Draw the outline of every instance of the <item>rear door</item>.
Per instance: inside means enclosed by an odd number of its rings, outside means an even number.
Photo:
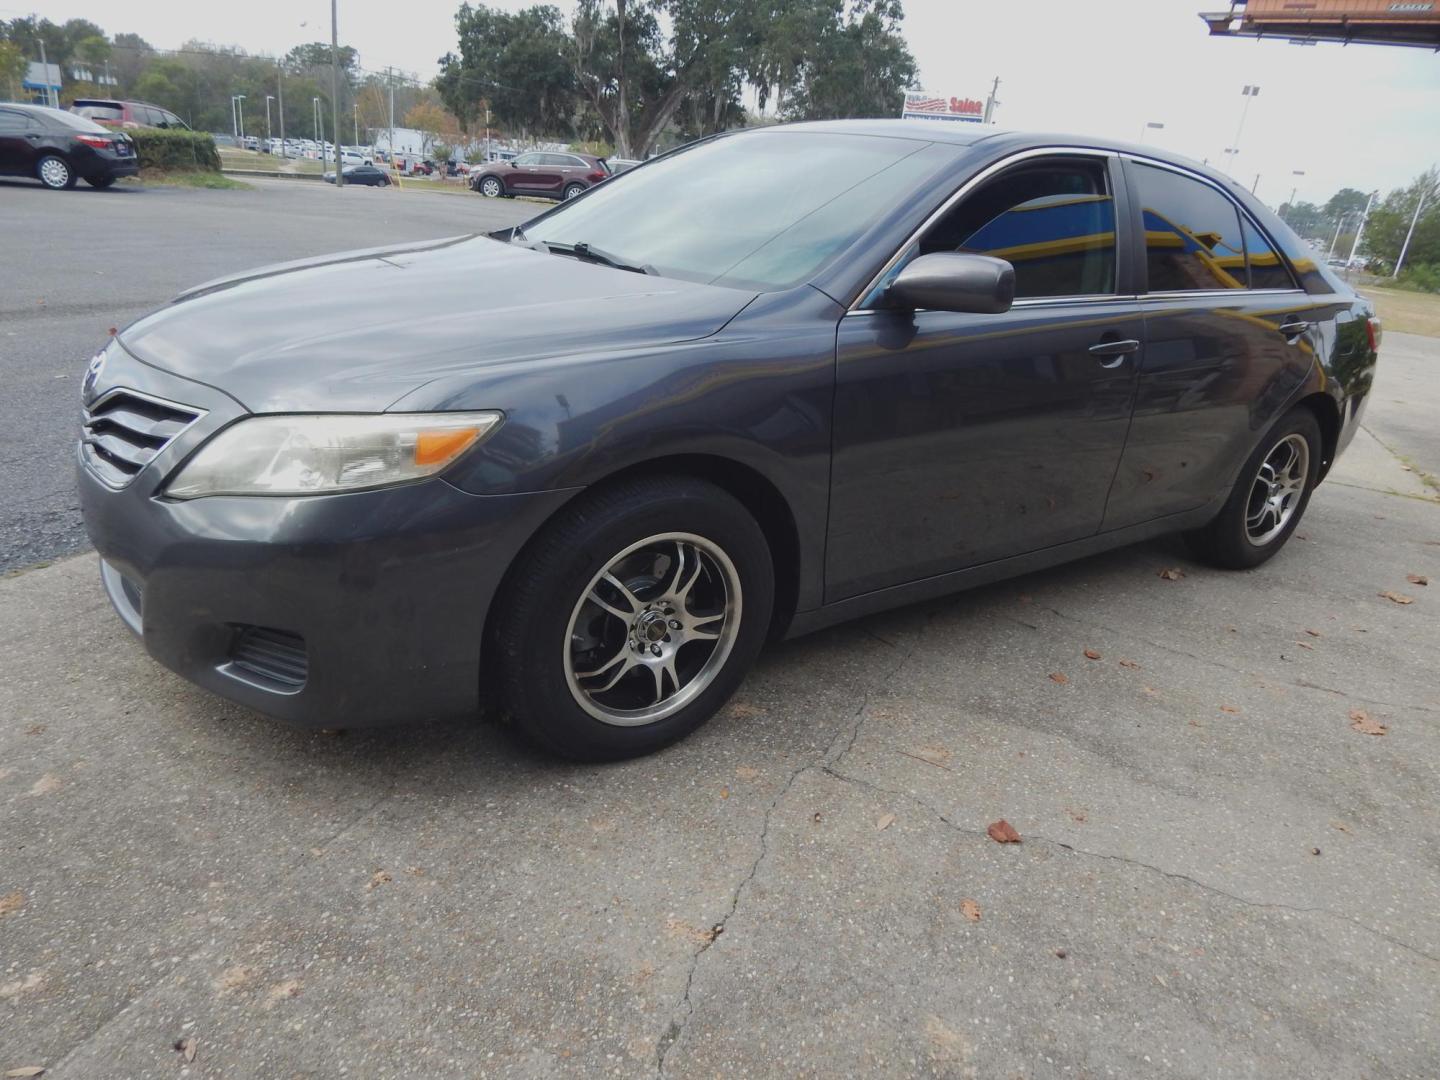
[[[1134,416],[1103,524],[1106,531],[1203,507],[1227,489],[1264,430],[1282,411],[1314,362],[1312,300],[1296,283],[1263,234],[1218,184],[1200,175],[1157,162],[1130,159],[1124,164],[1143,246],[1145,347],[1139,368]]]
[[[1112,479],[1124,445],[1143,331],[1125,244],[1117,242],[1117,223],[1128,219],[1119,164],[1111,155],[1058,150],[1019,160],[982,180],[928,225],[838,328],[830,522],[826,556],[826,602],[1088,537],[1100,528]],[[960,250],[1007,258],[1016,268],[1016,302],[1000,315],[883,309],[883,284],[917,254]]]

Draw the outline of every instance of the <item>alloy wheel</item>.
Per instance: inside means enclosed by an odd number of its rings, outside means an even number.
[[[481,192],[484,196],[492,198],[498,197],[501,190],[499,181],[493,178],[487,178],[481,182]]]
[[[1308,482],[1310,454],[1310,444],[1302,434],[1294,433],[1283,438],[1272,448],[1261,465],[1253,482],[1246,510],[1245,528],[1247,540],[1254,546],[1261,547],[1272,541],[1286,526],[1295,514]]]
[[[567,684],[575,701],[592,717],[615,726],[635,726],[653,723],[675,714],[706,690],[723,668],[739,634],[742,610],[741,586],[733,562],[717,544],[690,533],[664,533],[641,540],[614,556],[591,580],[574,607],[564,641]]]
[[[69,185],[71,175],[68,166],[61,159],[52,156],[45,159],[41,162],[39,172],[40,178],[45,185],[52,188],[63,188]]]

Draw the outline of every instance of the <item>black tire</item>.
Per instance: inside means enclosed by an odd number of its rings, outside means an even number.
[[[112,176],[106,176],[102,177],[85,177],[86,183],[96,189],[105,189],[114,185],[116,178]]]
[[[564,202],[574,198],[584,193],[587,189],[585,185],[577,183],[572,183],[565,187],[562,194]]]
[[[555,755],[583,761],[617,760],[651,753],[688,735],[712,716],[734,692],[757,657],[768,633],[774,597],[774,573],[770,550],[758,523],[734,496],[710,483],[680,476],[653,476],[619,481],[579,496],[540,531],[513,565],[498,597],[487,643],[486,676],[498,690],[502,710],[525,735]],[[621,553],[643,540],[669,533],[689,533],[719,548],[729,560],[738,580],[741,611],[730,649],[694,697],[666,716],[635,726],[623,726],[594,717],[571,689],[571,618],[597,578]],[[628,631],[620,630],[621,649]]]
[[[69,163],[61,156],[54,154],[45,154],[36,162],[36,176],[44,186],[53,190],[68,190],[75,186],[77,178]]]
[[[484,197],[491,198],[504,197],[506,193],[504,182],[498,177],[491,175],[487,175],[480,178],[476,185],[475,190]]]
[[[1280,419],[1265,436],[1245,464],[1223,509],[1208,525],[1185,535],[1191,551],[1201,560],[1223,569],[1248,569],[1264,563],[1282,548],[1303,517],[1318,479],[1323,446],[1319,423],[1310,408],[1299,405]],[[1287,448],[1296,448],[1295,439],[1302,439],[1306,446],[1303,468],[1297,462],[1295,472],[1304,476],[1303,487],[1292,501],[1289,516],[1282,522],[1266,513],[1266,490],[1271,472],[1262,477],[1262,470],[1271,464],[1273,456]]]

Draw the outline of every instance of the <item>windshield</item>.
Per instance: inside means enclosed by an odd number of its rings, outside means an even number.
[[[915,185],[953,158],[954,147],[908,139],[798,132],[761,132],[708,140],[596,186],[588,195],[524,227],[520,242],[587,246],[628,264],[650,268],[660,275],[743,288],[774,290],[802,284],[886,211],[905,199]]]

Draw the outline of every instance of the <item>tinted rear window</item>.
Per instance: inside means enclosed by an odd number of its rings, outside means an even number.
[[[32,114],[35,118],[43,123],[57,123],[73,129],[88,133],[99,133],[113,137],[114,133],[86,117],[71,112],[41,107],[36,107]]]
[[[119,122],[123,120],[123,108],[117,103],[85,102],[77,102],[73,107],[73,113],[86,118]]]

